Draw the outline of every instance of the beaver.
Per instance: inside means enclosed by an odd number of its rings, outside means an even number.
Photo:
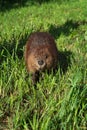
[[[50,70],[51,68],[55,69],[57,67],[58,59],[58,52],[55,41],[54,40],[54,39],[49,33],[45,32],[36,32],[32,33],[26,43],[25,48],[25,54],[24,52],[25,61],[28,72],[32,74],[32,80],[35,85],[36,83],[39,79],[39,73],[46,70]]]

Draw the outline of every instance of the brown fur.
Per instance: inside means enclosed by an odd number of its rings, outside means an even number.
[[[25,47],[25,61],[27,68],[28,72],[33,74],[33,80],[35,79],[36,81],[35,77],[37,72],[43,71],[46,70],[50,70],[51,68],[55,69],[57,65],[58,59],[58,50],[57,50],[55,42],[53,38],[49,33],[43,32],[38,32],[31,34],[31,35],[28,40]],[[40,64],[43,60],[43,64],[41,65],[38,64],[38,61],[41,61]]]

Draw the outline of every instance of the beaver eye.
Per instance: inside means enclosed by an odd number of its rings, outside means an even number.
[[[48,57],[48,55],[45,55],[45,59],[49,58]]]

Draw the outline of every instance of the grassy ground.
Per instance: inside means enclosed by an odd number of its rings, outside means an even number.
[[[60,4],[56,2],[44,3],[40,5],[33,5],[9,10],[5,10],[5,12],[0,12],[0,130],[87,130],[87,5],[87,0],[76,0],[69,2],[63,2]],[[60,66],[54,75],[52,72],[48,75],[46,72],[44,75],[44,79],[38,83],[36,89],[32,84],[31,86],[31,81],[29,77],[26,78],[27,73],[26,70],[23,56],[24,48],[27,38],[30,34],[30,33],[36,31],[46,31],[51,33],[54,37],[61,55],[61,62]]]

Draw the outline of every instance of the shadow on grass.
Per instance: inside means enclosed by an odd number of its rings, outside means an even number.
[[[67,71],[68,67],[72,66],[71,65],[71,61],[72,53],[71,51],[59,51],[59,53],[58,57],[60,70],[63,74],[64,73]]]
[[[14,1],[10,0],[0,0],[0,11],[5,12],[6,11],[14,8],[14,9],[22,7],[36,5],[41,6],[41,4],[45,3],[54,2],[58,2],[56,3],[61,4],[64,2],[61,0],[12,0]],[[67,0],[66,1],[67,3]]]
[[[68,20],[62,25],[57,27],[52,25],[51,25],[49,29],[49,32],[56,40],[59,36],[60,38],[61,33],[62,34],[66,36],[70,35],[72,32],[74,30],[79,28],[79,26],[87,24],[87,21],[78,21]],[[73,55],[72,52],[68,51],[66,51],[62,52],[64,51],[60,52],[59,50],[59,60],[58,58],[59,62],[59,65],[62,72],[65,73],[67,70],[69,65],[70,67],[71,64],[71,56],[73,59]]]
[[[28,37],[28,36],[27,32],[24,36],[20,36],[22,37],[17,41],[17,40],[14,36],[10,39],[14,39],[12,41],[8,41],[4,40],[3,44],[0,44],[0,63],[1,63],[6,60],[9,56],[12,56],[14,59],[14,61],[17,56],[19,59],[22,59],[24,55],[23,52],[24,50],[23,49],[25,44]]]
[[[53,25],[51,25],[49,31],[52,35],[53,37],[54,35],[55,40],[57,38],[62,34],[66,36],[70,35],[70,34],[74,29],[78,29],[80,25],[84,25],[87,24],[87,21],[79,21],[67,20],[63,25],[56,27]]]

